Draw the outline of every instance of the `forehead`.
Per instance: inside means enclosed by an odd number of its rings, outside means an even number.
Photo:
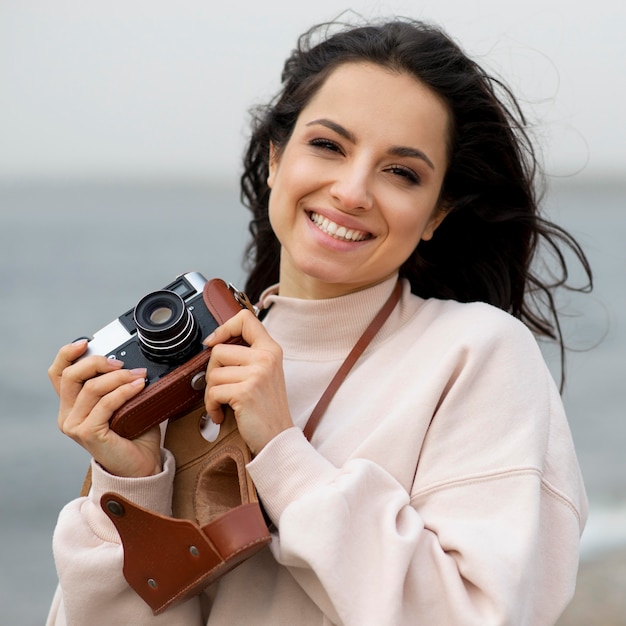
[[[342,64],[332,70],[301,113],[299,121],[306,123],[316,116],[330,117],[339,116],[340,122],[348,127],[361,125],[387,128],[394,136],[403,135],[429,141],[449,143],[450,116],[447,105],[439,95],[417,78],[405,72],[393,70],[370,62],[351,62]]]

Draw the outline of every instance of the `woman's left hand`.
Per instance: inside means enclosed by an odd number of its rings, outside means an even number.
[[[258,453],[267,443],[281,432],[293,426],[288,405],[282,362],[282,349],[270,336],[260,321],[249,311],[244,310],[230,319],[205,340],[204,344],[212,349],[206,375],[205,404],[208,418],[219,425],[224,419],[222,405],[231,405],[242,437],[254,454]],[[248,346],[224,343],[234,337],[242,337]]]

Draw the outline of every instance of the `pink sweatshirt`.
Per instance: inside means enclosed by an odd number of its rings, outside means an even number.
[[[540,626],[554,623],[574,593],[579,541],[586,516],[586,496],[560,397],[532,335],[520,322],[492,306],[419,299],[405,286],[401,302],[340,388],[309,444],[301,431],[319,397],[345,357],[394,287],[394,278],[371,289],[332,300],[308,301],[266,295],[264,305],[273,305],[264,323],[284,351],[284,366],[291,411],[296,426],[272,440],[248,467],[265,507],[277,527],[271,546],[229,573],[203,595],[155,617],[122,577],[122,549],[115,530],[97,503],[104,491],[115,491],[161,513],[169,513],[174,463],[166,450],[164,473],[143,480],[112,477],[94,464],[92,493],[64,507],[53,539],[60,584],[48,618],[48,625],[148,624],[230,626],[288,626],[519,625]]]

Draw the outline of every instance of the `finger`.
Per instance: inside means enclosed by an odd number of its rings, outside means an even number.
[[[207,418],[212,420],[216,424],[221,424],[224,420],[225,416],[224,411],[224,407],[231,404],[234,400],[235,386],[226,384],[223,385],[207,388],[205,392],[205,409]]]
[[[245,383],[246,379],[246,372],[247,368],[241,367],[219,367],[210,372],[207,376],[207,384],[204,395],[207,414],[214,423],[219,424],[222,422],[224,417],[223,406],[233,402],[235,390],[239,389],[240,394],[244,391],[241,387],[241,383]]]
[[[85,409],[91,404],[87,401],[83,404],[75,407],[59,427],[64,433],[80,443],[93,454],[95,446],[107,443],[113,437],[120,437],[111,433],[109,426],[109,421],[114,412],[139,393],[145,387],[145,379],[140,377],[119,385],[98,398],[86,414]]]
[[[211,354],[209,360],[209,368],[213,369],[218,367],[239,366],[248,364],[253,357],[251,353],[251,348],[247,346],[236,344],[219,344],[211,349]]]
[[[225,371],[220,374],[227,374],[237,380],[252,376],[269,376],[278,368],[282,368],[282,348],[271,339],[270,341],[248,347],[234,344],[219,344],[213,348],[208,363],[206,373],[208,384],[215,384],[218,379],[211,378],[221,369]]]
[[[223,404],[228,404],[230,400],[223,402],[214,401],[209,394],[211,389],[225,385],[241,383],[245,380],[250,369],[249,365],[252,359],[251,347],[229,344],[219,344],[213,348],[206,371],[205,404],[207,415],[214,423],[219,424],[224,420]]]
[[[209,347],[213,347],[221,343],[226,343],[235,338],[242,338],[248,345],[252,346],[253,344],[266,339],[272,341],[264,326],[252,312],[248,310],[242,310],[219,327],[202,342]]]
[[[121,370],[123,366],[123,362],[115,359],[110,359],[103,356],[91,356],[78,361],[64,368],[61,373],[57,391],[63,402],[73,402],[82,389],[85,382],[95,377],[108,373]]]
[[[249,368],[242,366],[230,366],[226,367],[222,366],[218,366],[207,370],[206,379],[207,388],[228,384],[244,382],[248,376]]]
[[[208,380],[213,372],[220,368],[239,367],[251,366],[255,368],[275,367],[277,365],[282,365],[282,349],[271,337],[259,321],[249,312],[245,310],[246,315],[241,317],[239,321],[232,324],[228,322],[217,330],[212,341],[219,341],[211,349],[211,353],[207,367],[206,374]],[[239,328],[248,335],[248,345],[225,343],[219,343],[220,338],[231,337],[230,331]],[[250,325],[246,326],[248,317]],[[243,326],[238,325],[243,320]]]
[[[62,399],[59,417],[60,422],[65,420],[70,414],[76,416],[87,416],[101,400],[123,385],[134,384],[140,389],[145,386],[146,368],[138,368],[133,370],[120,370],[101,375],[87,380],[74,400],[66,398],[64,393]],[[107,418],[107,422],[113,413],[120,406],[115,406]]]
[[[53,362],[48,370],[48,375],[57,393],[59,394],[60,382],[63,371],[84,353],[87,347],[88,343],[86,339],[82,339],[70,344],[63,346],[58,352]]]

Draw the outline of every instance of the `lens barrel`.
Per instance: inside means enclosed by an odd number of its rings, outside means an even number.
[[[184,360],[197,345],[198,333],[198,326],[195,319],[180,296],[172,291],[160,290],[148,294],[142,298],[136,306],[134,312],[134,318],[137,329],[137,337],[141,349],[148,358],[160,362],[173,363]]]

